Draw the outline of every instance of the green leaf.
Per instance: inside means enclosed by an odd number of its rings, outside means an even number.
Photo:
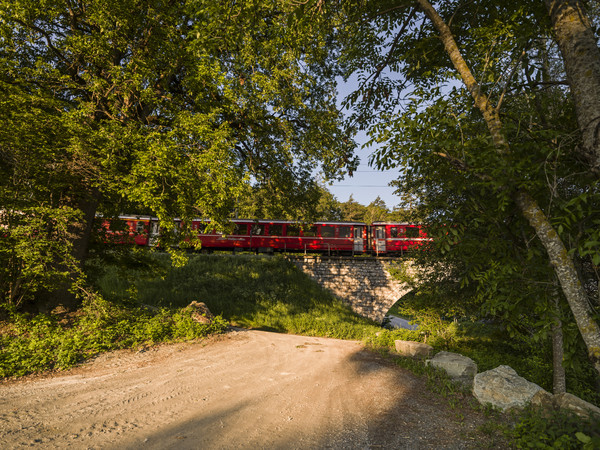
[[[589,436],[581,432],[576,432],[575,435],[578,440],[583,443],[586,444],[590,443],[592,440],[593,439]]]

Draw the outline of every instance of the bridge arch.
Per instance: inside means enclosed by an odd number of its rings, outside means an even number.
[[[412,290],[408,285],[393,278],[389,272],[389,268],[400,260],[392,258],[333,257],[319,256],[289,256],[290,261],[314,280],[352,308],[358,314],[381,323],[389,309],[403,296]]]

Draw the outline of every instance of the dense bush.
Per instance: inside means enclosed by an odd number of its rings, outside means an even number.
[[[200,338],[210,334],[223,332],[228,324],[221,317],[217,317],[209,324],[201,324],[194,321],[189,313],[177,308],[163,308],[155,312],[142,308],[127,308],[111,304],[97,297],[94,301],[90,301],[70,320],[62,319],[52,314],[40,314],[32,316],[11,310],[4,329],[0,335],[0,377],[22,376],[29,373],[52,369],[65,369],[105,351],[117,349],[132,348],[163,342],[172,342]]]
[[[590,418],[585,418],[562,411],[557,411],[551,414],[542,414],[534,409],[527,409],[519,418],[517,423],[510,433],[516,447],[521,448],[574,449],[600,449],[600,417]]]

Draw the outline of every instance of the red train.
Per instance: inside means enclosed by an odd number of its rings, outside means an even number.
[[[194,219],[191,225],[192,230],[197,230],[202,249],[207,251],[218,250],[242,250],[266,252],[317,252],[327,254],[374,254],[379,255],[400,254],[417,248],[430,239],[426,235],[424,228],[420,225],[403,223],[374,222],[371,226],[361,222],[316,222],[312,224],[303,225],[296,222],[281,220],[263,220],[233,219],[233,231],[228,235],[210,229],[210,222],[202,219]],[[129,243],[144,246],[156,246],[160,232],[158,219],[147,216],[119,216],[119,226],[110,225],[115,223],[103,219],[102,225],[108,237],[107,241],[115,243]],[[180,225],[180,221],[175,220],[176,230]]]

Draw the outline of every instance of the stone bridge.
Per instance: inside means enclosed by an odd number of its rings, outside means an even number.
[[[341,300],[350,306],[356,313],[381,323],[386,313],[394,303],[411,290],[406,284],[392,278],[388,270],[391,265],[396,265],[405,261],[392,258],[333,257],[319,256],[288,256],[290,261]]]

